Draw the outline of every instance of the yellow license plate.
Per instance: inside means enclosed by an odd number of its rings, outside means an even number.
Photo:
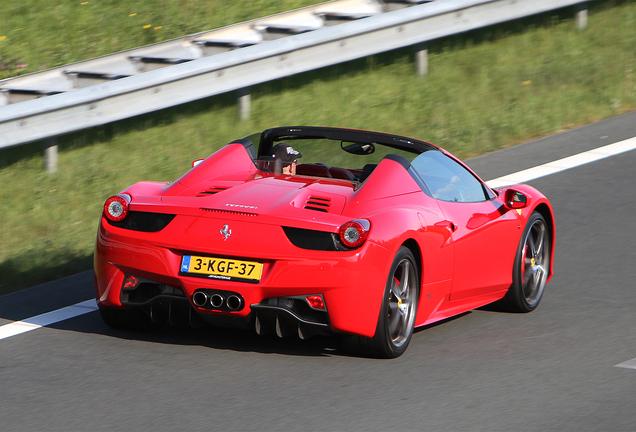
[[[186,255],[182,259],[180,273],[189,275],[230,281],[259,282],[261,278],[263,263],[243,261],[224,258],[193,256]]]

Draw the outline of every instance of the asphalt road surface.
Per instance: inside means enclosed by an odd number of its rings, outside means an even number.
[[[312,431],[316,430],[472,431],[636,431],[636,193],[636,151],[631,151],[529,182],[552,200],[556,219],[555,273],[537,310],[529,314],[511,314],[481,309],[416,331],[407,352],[396,360],[378,360],[349,356],[332,337],[306,340],[259,337],[249,332],[209,329],[170,328],[154,333],[121,332],[107,328],[96,311],[0,340],[0,431],[116,431],[177,430]],[[636,136],[636,112],[470,160],[468,164],[487,180]],[[93,297],[92,273],[86,273],[0,297],[0,326],[81,302]]]

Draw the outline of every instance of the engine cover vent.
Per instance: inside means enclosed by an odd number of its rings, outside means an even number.
[[[204,197],[216,194],[225,190],[229,189],[229,187],[211,187],[207,189],[196,194],[196,197]]]
[[[324,198],[320,197],[310,196],[307,200],[304,208],[306,209],[324,212],[328,212],[331,205],[331,198]]]

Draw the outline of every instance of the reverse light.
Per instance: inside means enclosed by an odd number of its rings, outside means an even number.
[[[116,222],[121,221],[127,217],[129,210],[129,204],[131,200],[130,196],[126,194],[118,194],[107,199],[104,205],[104,213],[105,217],[111,221]]]
[[[321,310],[325,310],[325,306],[324,301],[321,295],[310,295],[312,296],[307,296],[305,299],[311,308]]]
[[[349,248],[356,248],[362,245],[367,238],[370,227],[369,221],[364,219],[356,219],[358,220],[353,220],[346,223],[341,226],[339,232],[339,236],[342,243]]]

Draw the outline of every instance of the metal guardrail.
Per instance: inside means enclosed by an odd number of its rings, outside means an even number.
[[[568,6],[579,5],[584,26],[586,11],[581,0],[447,0],[429,1],[406,0],[414,6],[381,13],[369,13],[352,18],[340,16],[344,22],[336,25],[311,28],[311,21],[302,26],[280,19],[284,14],[224,28],[226,40],[210,38],[211,31],[186,37],[187,44],[180,38],[178,44],[193,52],[193,43],[200,48],[225,47],[225,51],[187,61],[175,61],[166,67],[152,70],[153,57],[140,55],[141,50],[155,50],[164,63],[170,50],[161,55],[161,43],[92,60],[105,66],[106,72],[116,76],[101,76],[99,83],[82,88],[70,89],[58,94],[6,105],[11,86],[21,80],[28,83],[31,75],[0,81],[0,88],[5,94],[4,105],[0,105],[0,148],[18,145],[54,137],[211,96],[242,89],[261,83],[403,47],[420,44],[447,36]],[[119,78],[120,74],[109,72],[108,65],[113,56],[125,57],[149,66],[146,71]],[[232,32],[247,26],[253,36],[277,29],[292,35],[272,40],[261,39],[257,44],[247,38],[241,46],[239,37],[232,38]],[[85,61],[48,71],[52,81],[54,74],[72,75],[76,82],[98,72],[82,69]],[[340,0],[292,12],[309,12],[317,18],[316,8],[344,2]],[[371,9],[376,0],[365,0]],[[208,44],[205,37],[214,42]]]
[[[315,30],[332,25],[383,13],[385,7],[377,0],[336,0],[330,2],[224,27],[149,45],[22,76],[0,81],[0,106],[57,94],[97,84],[116,80],[158,69],[254,45],[292,35]],[[428,2],[434,0],[387,0],[403,5]]]

